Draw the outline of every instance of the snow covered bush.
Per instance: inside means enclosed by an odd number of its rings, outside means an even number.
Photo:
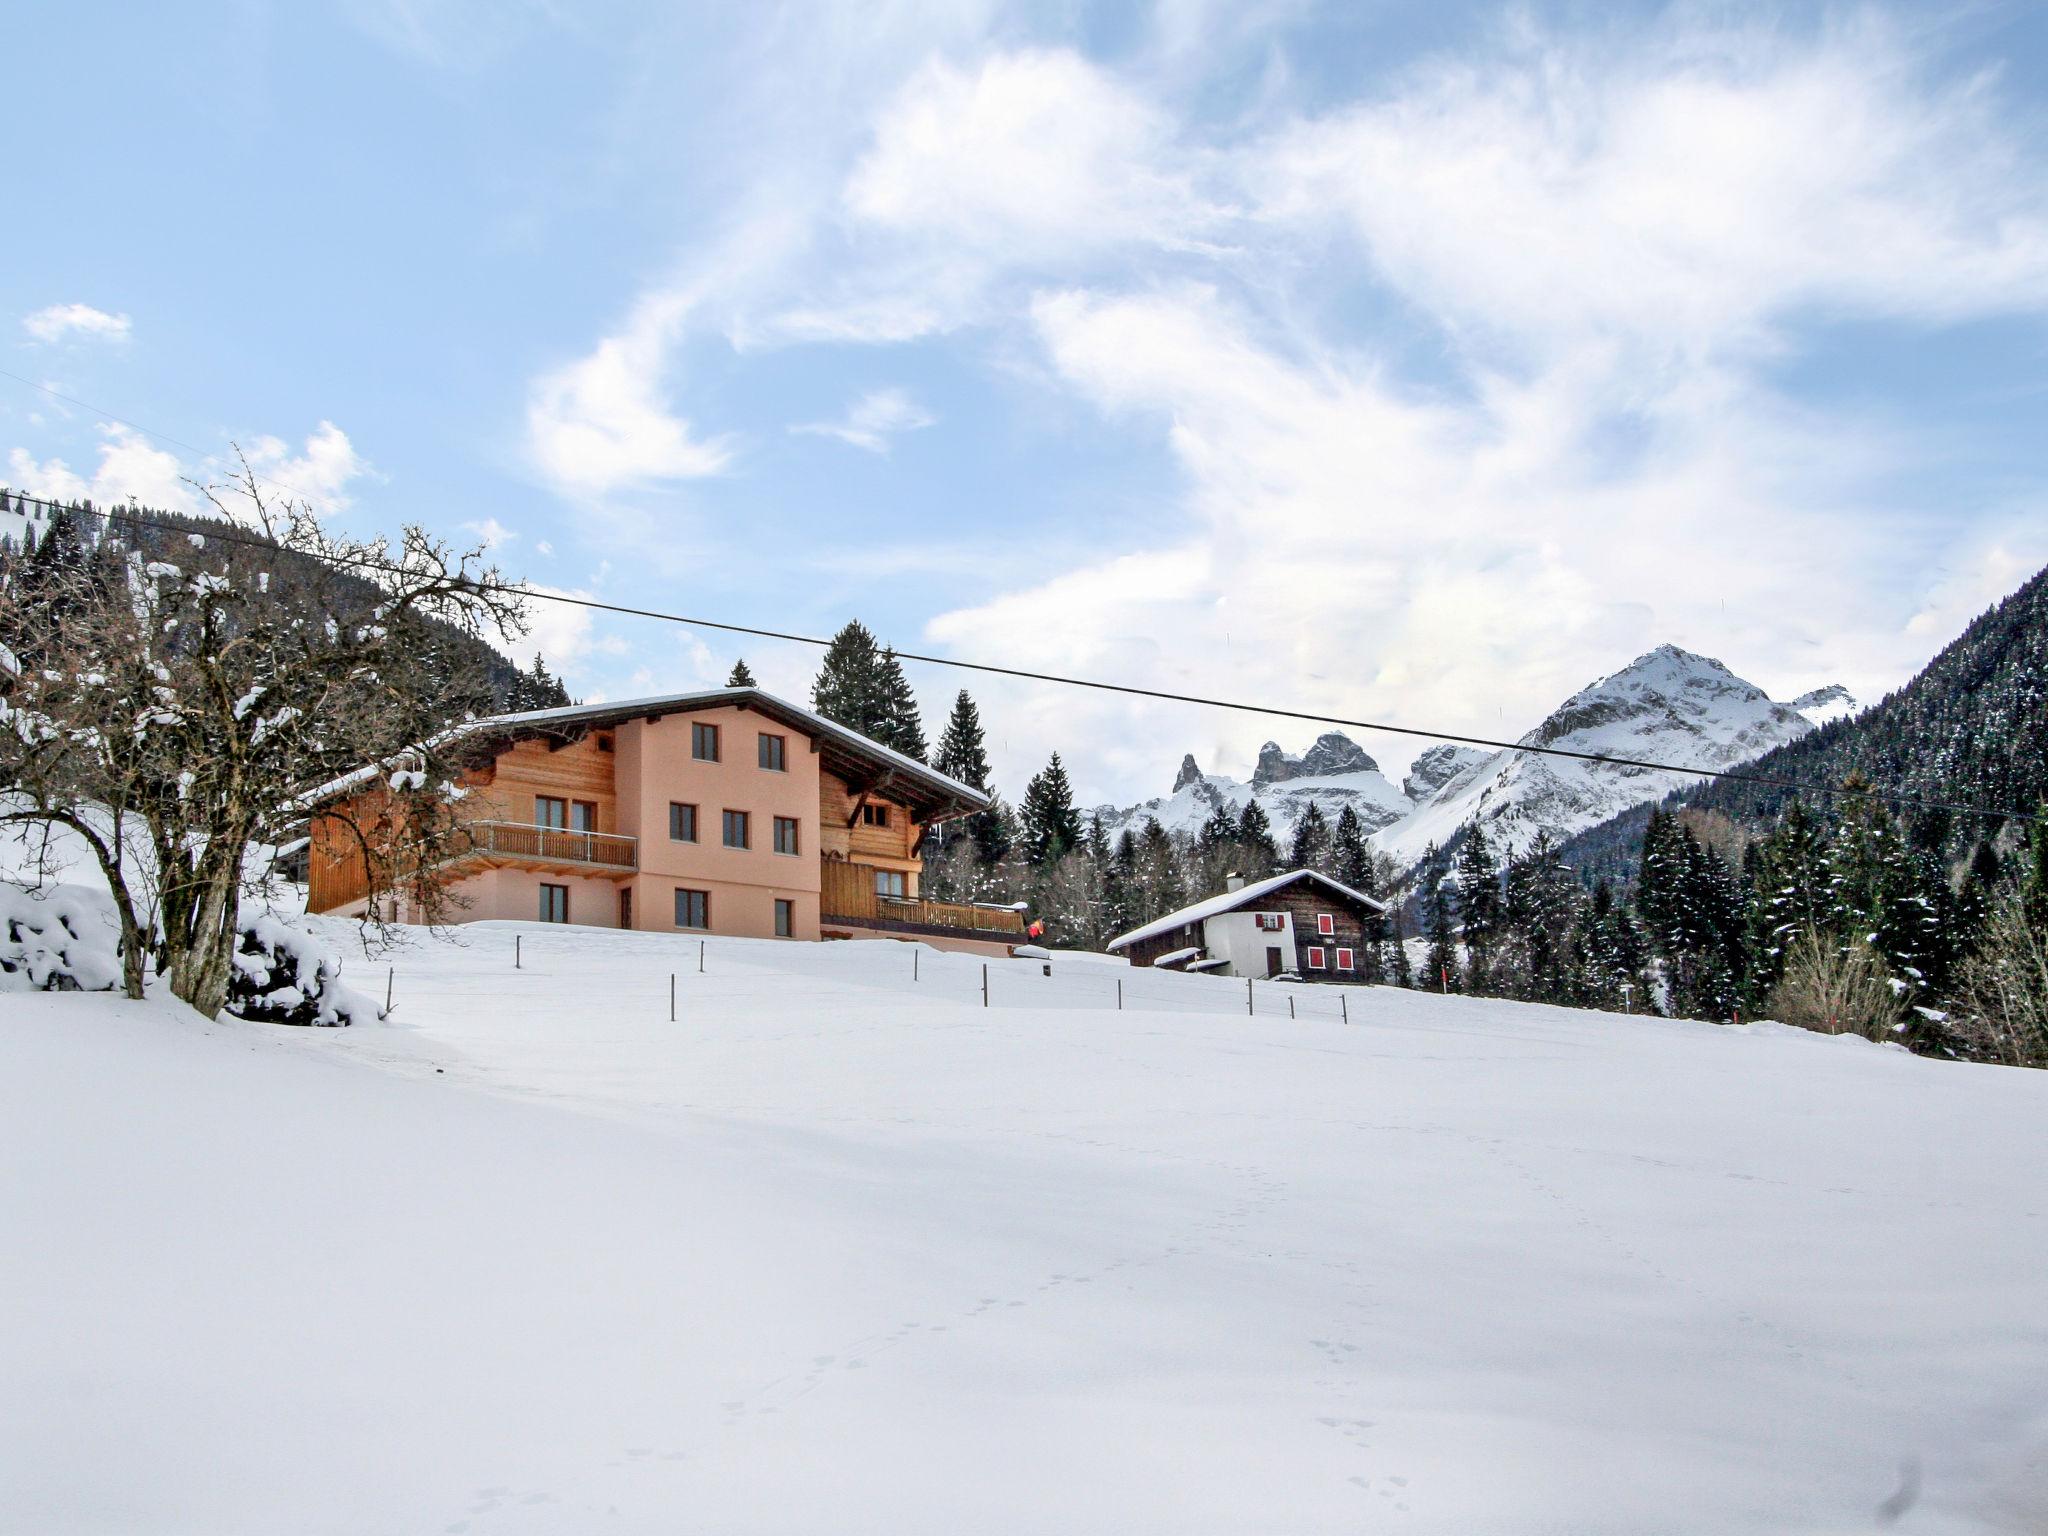
[[[1825,1034],[1855,1034],[1880,1042],[1896,1039],[1909,1014],[1901,988],[1888,977],[1882,956],[1866,941],[1843,942],[1833,936],[1809,929],[1793,941],[1783,977],[1768,999],[1771,1016],[1782,1022]]]
[[[225,1009],[248,1020],[294,1025],[341,1026],[382,1019],[384,1012],[372,998],[340,983],[340,957],[314,934],[267,912],[243,918],[239,926]]]
[[[67,884],[31,889],[12,882],[0,882],[0,991],[57,990],[108,990],[121,982],[120,925],[110,896],[87,887]]]

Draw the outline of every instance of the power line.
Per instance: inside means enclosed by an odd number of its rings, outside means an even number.
[[[1517,742],[1264,705],[898,650],[899,659],[961,670],[1148,699],[1374,731],[1445,742],[1744,783],[1812,795],[1855,793],[1899,806],[2019,822],[2045,819],[2038,813],[1944,802],[1873,787],[1857,791],[1730,769],[1712,769]],[[523,584],[470,581],[471,590],[559,603],[606,613],[825,648],[832,644],[830,639],[531,589]],[[175,534],[192,531],[133,511],[70,507],[71,511]],[[367,557],[343,558],[288,552],[338,568],[401,574],[403,568]],[[209,533],[208,538],[270,552],[285,552],[274,541]],[[55,501],[15,492],[16,499],[56,510],[63,509]]]

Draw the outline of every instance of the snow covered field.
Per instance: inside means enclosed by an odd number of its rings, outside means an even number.
[[[393,1021],[349,1030],[268,1029],[94,995],[0,995],[0,1529],[25,1532],[1419,1532],[2040,1531],[2048,1516],[2048,1075],[1930,1063],[1860,1042],[1359,989],[1343,1025],[1324,990],[1292,1020],[1277,988],[1245,1016],[1242,983],[1126,973],[1130,1010],[1108,1008],[1119,971],[1083,961],[996,964],[985,1011],[976,961],[889,944],[771,945],[680,938],[480,924],[397,956]],[[381,996],[383,967],[357,961],[346,979]]]

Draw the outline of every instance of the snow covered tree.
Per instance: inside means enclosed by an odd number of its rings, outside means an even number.
[[[153,942],[171,992],[210,1018],[221,1010],[232,973],[237,921],[252,849],[284,843],[314,815],[368,855],[373,911],[397,894],[429,922],[448,909],[434,866],[468,844],[445,789],[461,775],[460,743],[445,730],[451,712],[491,707],[487,680],[450,678],[442,636],[520,633],[524,603],[473,550],[460,554],[413,526],[395,544],[334,536],[301,504],[269,501],[246,462],[234,488],[249,504],[239,519],[220,501],[226,486],[206,490],[227,522],[218,533],[156,534],[134,523],[101,541],[102,560],[71,576],[64,648],[15,680],[0,710],[0,779],[14,788],[0,821],[67,828],[93,851],[120,913],[128,995],[140,997],[144,944]],[[357,774],[384,788],[345,804],[323,798],[328,787]],[[19,632],[21,593],[0,589],[0,635]]]
[[[1190,896],[1181,849],[1174,839],[1154,817],[1148,817],[1138,840],[1138,887],[1141,897],[1141,909],[1136,919],[1141,922],[1153,920],[1186,904]]]
[[[1433,876],[1425,892],[1424,903],[1428,950],[1421,984],[1426,990],[1463,991],[1457,949],[1457,932],[1450,900],[1444,886],[1444,877],[1440,873]]]
[[[1072,787],[1058,752],[1053,753],[1046,767],[1030,779],[1019,811],[1021,849],[1028,864],[1036,868],[1046,868],[1078,845],[1082,835],[1080,816],[1074,804]]]
[[[725,685],[729,688],[750,687],[759,686],[743,658],[736,660]]]

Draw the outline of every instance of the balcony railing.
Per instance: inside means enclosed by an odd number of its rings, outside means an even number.
[[[463,824],[472,842],[471,853],[561,863],[578,863],[618,870],[637,869],[637,838],[627,836],[503,821],[478,820]]]
[[[1026,937],[1023,915],[1012,907],[964,903],[952,903],[879,895],[874,886],[875,868],[847,861],[826,861],[822,866],[821,913],[824,921],[904,932],[940,931],[1020,942]]]

